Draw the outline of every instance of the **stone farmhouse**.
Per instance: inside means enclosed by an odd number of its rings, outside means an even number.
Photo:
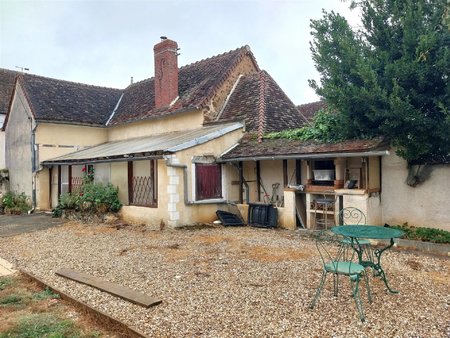
[[[246,46],[178,68],[178,44],[170,39],[162,39],[154,48],[154,77],[130,85],[124,89],[104,88],[0,69],[0,116],[4,121],[0,140],[2,163],[9,171],[9,189],[30,196],[34,209],[47,210],[56,207],[61,193],[75,191],[82,182],[82,171],[93,169],[95,182],[111,183],[119,188],[119,197],[122,203],[121,216],[126,222],[137,222],[158,226],[162,222],[171,227],[216,220],[216,210],[240,212],[244,219],[256,209],[271,205],[276,211],[276,224],[291,229],[299,227],[314,228],[320,220],[332,225],[340,208],[353,205],[364,211],[370,224],[398,223],[437,227],[450,230],[450,213],[444,205],[450,205],[450,175],[447,164],[436,165],[428,182],[421,187],[412,188],[405,184],[408,173],[405,162],[396,156],[388,143],[381,139],[348,141],[337,144],[264,139],[264,135],[269,132],[297,128],[309,123],[321,102],[296,107],[267,72],[260,69],[250,48]],[[333,208],[317,210],[316,199],[333,200]]]

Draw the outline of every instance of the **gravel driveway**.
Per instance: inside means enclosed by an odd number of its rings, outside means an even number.
[[[341,279],[339,298],[332,297],[332,278],[328,279],[317,307],[313,311],[308,307],[320,279],[321,267],[313,241],[301,232],[252,228],[227,228],[221,227],[192,230],[173,230],[153,231],[143,226],[129,226],[119,230],[109,225],[82,225],[72,222],[56,228],[0,239],[0,255],[20,268],[36,275],[53,286],[121,320],[153,337],[450,337],[450,260],[445,257],[433,257],[410,252],[390,250],[383,255],[383,263],[392,287],[400,291],[397,295],[388,293],[379,278],[371,278],[373,304],[368,304],[364,286],[361,290],[367,322],[362,323],[358,318],[347,280]],[[127,286],[163,300],[163,304],[146,309],[84,285],[56,276],[54,272],[63,267],[71,268]]]

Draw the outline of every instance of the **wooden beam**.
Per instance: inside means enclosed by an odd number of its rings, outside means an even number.
[[[243,162],[241,161],[238,162],[239,176],[239,203],[242,204],[243,204],[243,192],[244,194],[243,183],[244,179],[243,178]]]
[[[68,168],[68,190],[70,194],[72,191],[72,165],[69,165]]]
[[[94,287],[103,291],[119,297],[138,305],[148,308],[148,307],[160,304],[163,301],[149,296],[124,286],[114,283],[105,281],[99,278],[80,272],[68,268],[64,268],[54,272],[58,275],[84,284]]]
[[[297,159],[295,163],[296,163],[296,184],[302,184],[301,173],[301,160],[299,160]]]
[[[288,181],[288,176],[287,161],[285,158],[283,161],[283,187],[287,187],[289,182]]]
[[[133,199],[133,163],[132,161],[128,161],[128,177],[127,181],[128,185],[128,204],[130,205],[134,202]]]
[[[58,165],[58,192],[57,190],[58,197],[58,202],[59,200],[60,195],[61,197],[62,188],[61,184],[62,182],[61,173],[62,175],[61,166],[62,165]]]
[[[261,183],[260,166],[260,161],[256,161],[256,170],[257,192],[257,201],[260,202],[261,200]]]

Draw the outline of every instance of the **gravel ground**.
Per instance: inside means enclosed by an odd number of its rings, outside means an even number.
[[[57,228],[0,239],[0,257],[11,261],[16,267],[32,273],[53,286],[125,322],[152,337],[450,337],[450,258],[436,257],[410,252],[390,250],[383,254],[383,264],[392,288],[399,290],[400,294],[390,294],[378,278],[371,278],[373,304],[368,304],[364,286],[361,291],[367,321],[363,323],[359,320],[347,280],[341,278],[339,298],[332,295],[332,278],[328,279],[318,305],[312,311],[309,306],[321,276],[321,265],[313,241],[301,232],[243,227],[239,228],[216,227],[195,229],[153,231],[143,226],[129,226],[119,229],[106,225],[83,225],[71,222]],[[162,304],[146,309],[95,289],[55,275],[55,271],[64,267],[74,269],[124,285],[163,300]]]

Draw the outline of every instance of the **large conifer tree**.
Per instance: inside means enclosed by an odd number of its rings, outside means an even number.
[[[381,135],[390,139],[397,150],[398,154],[410,163],[441,163],[450,161],[450,86],[449,82],[450,62],[450,12],[447,0],[363,0],[352,3],[353,8],[360,8],[362,27],[351,28],[345,18],[333,12],[325,12],[321,19],[311,21],[312,37],[311,50],[316,67],[320,74],[320,83],[311,80],[310,84],[320,96],[325,99],[330,109],[338,113],[340,136],[347,138],[371,137]]]

